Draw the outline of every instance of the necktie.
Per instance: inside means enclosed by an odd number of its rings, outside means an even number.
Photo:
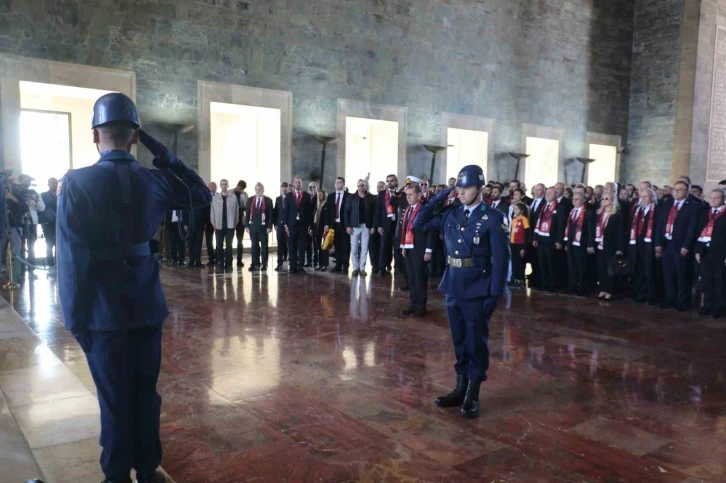
[[[713,216],[714,216],[718,213],[718,209],[713,209]]]
[[[468,216],[469,218],[470,213],[469,209],[465,209],[464,214],[464,220],[465,222],[468,221]]]
[[[256,207],[259,211],[261,204],[261,199],[262,198],[258,197],[257,202],[257,207]]]

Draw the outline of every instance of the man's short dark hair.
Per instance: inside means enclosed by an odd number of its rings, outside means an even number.
[[[719,181],[718,185],[724,185],[726,184],[726,180],[723,180]]]
[[[405,186],[405,189],[414,189],[414,192],[417,193],[422,193],[422,189],[420,184],[416,183],[410,183]]]
[[[345,183],[345,178],[340,176],[339,176],[335,179],[343,181],[344,185]]]
[[[517,188],[512,191],[514,192],[519,192],[523,199],[526,195],[526,194],[524,190],[520,188]]]
[[[97,127],[101,139],[110,144],[117,146],[124,146],[132,142],[133,137],[137,130],[136,126],[126,121],[114,121]]]
[[[689,188],[688,184],[684,181],[678,181],[672,186],[674,187],[679,184],[685,186],[686,190],[687,189]]]
[[[508,184],[514,183],[512,182],[516,183],[518,189],[519,188],[521,187],[521,182],[519,180],[513,179],[508,182]]]
[[[700,193],[703,193],[703,188],[699,185],[691,185],[691,189],[695,189],[699,190]]]
[[[243,180],[239,180],[237,186],[239,186],[242,190],[246,189],[247,185],[247,183]]]

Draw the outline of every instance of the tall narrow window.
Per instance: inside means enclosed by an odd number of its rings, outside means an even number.
[[[595,144],[589,144],[589,158],[596,160],[589,163],[587,175],[587,184],[594,187],[599,184],[603,185],[607,182],[611,182],[615,181],[617,156],[617,146]]]
[[[21,146],[22,168],[23,173],[35,178],[40,187],[44,187],[47,179],[53,177],[60,179],[71,167],[71,115],[66,112],[39,111],[22,109],[20,118],[21,124]],[[43,138],[41,143],[38,138],[40,132]],[[16,176],[22,173],[15,173]]]
[[[532,187],[539,183],[543,183],[548,187],[553,185],[558,182],[559,160],[559,141],[551,139],[532,137],[526,137],[526,153],[530,155],[526,160],[525,178],[524,180],[528,188]]]
[[[351,189],[356,186],[357,179],[364,179],[369,175],[369,181],[373,191],[377,182],[385,180],[386,176],[397,171],[398,161],[398,122],[362,118],[346,117],[346,130],[345,171],[346,183]]]
[[[487,164],[489,136],[488,132],[452,128],[448,128],[447,133],[446,172],[446,178],[456,178],[461,168],[467,165],[473,164],[481,166],[485,175],[487,172]],[[437,182],[444,182],[447,180],[440,180]]]

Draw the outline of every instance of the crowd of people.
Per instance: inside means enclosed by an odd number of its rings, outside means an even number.
[[[639,185],[610,183],[593,187],[579,184],[570,187],[560,182],[550,187],[538,183],[529,190],[518,180],[485,184],[480,200],[490,208],[502,212],[508,222],[511,259],[507,284],[514,290],[526,288],[610,300],[616,297],[632,297],[634,301],[682,311],[697,307],[699,314],[726,315],[723,293],[726,246],[722,237],[725,181],[707,195],[685,175],[672,186],[657,187],[646,180]],[[201,266],[202,238],[206,235],[208,266],[217,266],[218,270],[231,270],[236,247],[237,266],[242,266],[244,232],[250,233],[252,262],[249,271],[267,271],[269,258],[268,236],[274,229],[278,247],[275,270],[297,274],[310,270],[349,274],[364,278],[370,273],[384,278],[393,272],[405,282],[398,289],[409,292],[411,305],[401,313],[406,316],[425,316],[428,278],[441,276],[452,258],[457,258],[457,247],[445,247],[442,233],[418,232],[413,225],[419,207],[457,182],[453,177],[444,185],[430,185],[428,179],[409,176],[401,187],[397,175],[388,175],[372,193],[367,179],[357,180],[355,191],[350,192],[343,176],[336,179],[334,192],[327,193],[313,180],[304,191],[302,177],[283,183],[274,201],[265,194],[265,187],[257,182],[252,197],[247,194],[245,181],[240,180],[232,190],[227,180],[208,183],[213,197],[212,207],[198,210],[194,232],[186,234],[189,241],[189,267]],[[186,214],[174,212],[166,216],[166,259],[173,264],[185,266]],[[444,204],[459,204],[455,191],[450,192]],[[326,237],[334,238],[330,248],[323,242]]]

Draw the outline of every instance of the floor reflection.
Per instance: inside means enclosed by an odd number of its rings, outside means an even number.
[[[397,290],[401,280],[373,277],[346,277],[329,273],[298,275],[249,272],[241,268],[229,273],[165,267],[162,274],[171,314],[165,325],[163,371],[159,387],[163,399],[164,468],[178,481],[401,481],[602,481],[722,481],[726,476],[726,390],[723,376],[726,324],[622,302],[607,303],[528,292],[506,293],[490,325],[491,371],[482,393],[483,408],[480,420],[464,423],[455,411],[438,410],[431,402],[452,384],[453,355],[442,296],[431,287],[429,317],[404,320],[397,315],[409,296]],[[42,365],[43,354],[55,354],[84,381],[84,356],[62,324],[54,274],[39,273],[39,278],[5,297],[43,341],[34,354]]]

